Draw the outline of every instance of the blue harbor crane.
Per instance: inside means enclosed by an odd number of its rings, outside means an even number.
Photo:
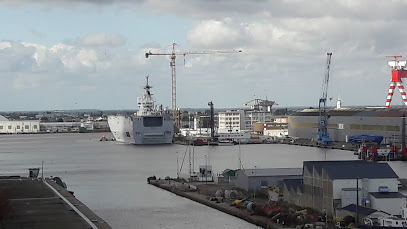
[[[327,57],[326,70],[324,79],[322,87],[322,92],[321,96],[319,100],[319,111],[318,126],[318,130],[317,143],[321,145],[328,145],[332,144],[332,140],[329,136],[328,129],[328,115],[326,109],[327,95],[329,79],[330,66],[332,53],[327,53]]]

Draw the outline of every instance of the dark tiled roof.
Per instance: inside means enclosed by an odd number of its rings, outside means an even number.
[[[364,207],[362,206],[358,206],[357,209],[359,214],[365,215],[366,216],[371,214],[377,211],[377,210],[369,208]],[[342,208],[344,210],[351,212],[356,212],[356,206],[355,204],[352,204],[348,205]]]
[[[372,192],[368,193],[370,194],[377,199],[382,198],[404,198],[406,197],[402,194],[398,192]]]
[[[283,181],[285,185],[286,185],[288,189],[294,189],[296,191],[298,187],[302,193],[303,191],[303,179],[284,179]]]
[[[358,179],[367,178],[371,179],[378,178],[398,178],[397,174],[393,170],[387,163],[379,163],[370,161],[358,160],[354,160],[350,161],[305,161],[304,165],[311,173],[313,166],[321,176],[322,172],[323,167],[328,174],[331,179],[353,179],[360,178]]]

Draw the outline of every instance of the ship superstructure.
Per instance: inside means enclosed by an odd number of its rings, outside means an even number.
[[[146,76],[146,85],[143,87],[144,91],[143,97],[136,98],[139,110],[133,115],[116,115],[108,116],[108,123],[111,131],[117,141],[135,144],[171,144],[172,142],[174,129],[173,122],[169,114],[164,111],[161,106],[157,109],[154,104],[154,100],[150,91],[151,87],[148,82],[149,76]]]

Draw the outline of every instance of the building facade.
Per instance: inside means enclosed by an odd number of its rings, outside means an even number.
[[[406,202],[406,197],[400,193],[398,192],[370,192],[369,195],[371,204],[371,208],[388,213],[394,215],[400,215],[401,213],[401,208],[405,208],[407,203]]]
[[[329,215],[335,215],[335,210],[344,207],[343,205],[356,204],[356,196],[359,195],[359,205],[367,205],[369,198],[369,193],[377,192],[385,187],[387,192],[398,192],[398,177],[387,163],[379,163],[360,160],[354,161],[312,161],[304,162],[303,171],[303,203],[305,207],[310,207],[314,209],[325,209]]]
[[[9,134],[28,133],[36,133],[40,132],[40,121],[34,120],[25,120],[23,121],[0,121],[0,134]]]
[[[244,110],[229,110],[227,111],[218,113],[218,133],[237,133],[243,131],[241,130],[246,130],[246,127],[244,122],[245,118],[245,114]]]
[[[347,142],[350,136],[357,135],[378,135],[384,137],[384,143],[392,142],[395,138],[399,139],[402,134],[402,125],[403,119],[407,114],[407,108],[396,108],[392,109],[386,108],[335,108],[328,111],[329,116],[328,123],[328,132],[333,141],[340,141]],[[311,140],[316,139],[318,128],[318,109],[305,109],[289,116],[288,121],[288,135],[292,137],[306,138]]]
[[[236,170],[236,181],[235,185],[247,191],[257,191],[263,188],[278,186],[282,186],[282,181],[285,179],[298,179],[302,177],[302,168],[271,168],[259,169],[254,169]]]

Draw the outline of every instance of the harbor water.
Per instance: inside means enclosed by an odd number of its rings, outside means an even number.
[[[153,175],[163,178],[167,176],[175,177],[177,173],[177,160],[184,173],[189,173],[189,164],[187,146],[179,145],[144,146],[127,144],[111,141],[99,141],[102,134],[91,133],[81,134],[70,134],[0,135],[0,174],[27,175],[30,167],[40,167],[44,161],[44,176],[59,176],[67,183],[68,189],[75,192],[75,196],[106,221],[114,228],[258,228],[244,221],[146,184],[146,178]],[[194,147],[194,167],[197,172],[199,165],[212,164],[214,173],[219,173],[227,168],[236,169],[239,165],[239,153],[244,168],[302,168],[302,161],[313,160],[340,160],[357,159],[353,152],[338,150],[277,144],[255,144],[257,145],[213,146],[204,146]],[[112,137],[109,133],[106,137]],[[403,164],[397,166],[402,168]]]

